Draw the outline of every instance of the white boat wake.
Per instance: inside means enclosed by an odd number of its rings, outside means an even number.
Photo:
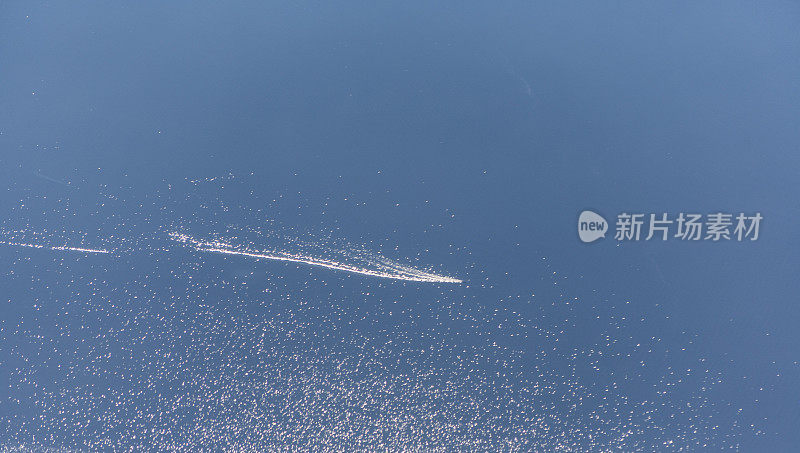
[[[196,251],[223,254],[278,261],[292,262],[369,276],[406,281],[437,283],[462,283],[462,280],[432,273],[400,264],[379,256],[367,255],[350,256],[346,257],[355,263],[347,263],[331,259],[313,256],[300,253],[292,253],[280,251],[272,251],[243,249],[221,241],[206,241],[198,240],[186,234],[174,232],[170,234],[170,238],[187,246]]]
[[[0,245],[5,245],[15,247],[20,247],[49,250],[60,251],[69,251],[96,254],[109,254],[110,250],[65,246],[50,246],[48,245],[8,241],[0,241]]]
[[[231,244],[223,240],[199,240],[185,233],[171,232],[169,238],[195,251],[277,261],[290,262],[368,276],[414,282],[441,283],[463,283],[460,279],[442,275],[401,264],[376,254],[365,251],[345,250],[317,246],[313,251],[299,250],[304,248],[297,244],[279,246],[271,250],[255,249]],[[66,234],[34,233],[27,231],[10,231],[0,230],[0,236],[8,236],[0,244],[5,246],[55,251],[75,252],[85,254],[110,254],[118,256],[125,255],[139,249],[167,251],[162,248],[154,248],[152,244],[140,242],[139,247],[92,247],[83,244],[85,237],[77,241],[81,245],[59,245],[71,242],[65,239]],[[287,247],[298,251],[284,251]]]

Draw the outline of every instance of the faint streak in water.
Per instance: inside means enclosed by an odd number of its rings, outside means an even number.
[[[34,176],[38,177],[47,181],[48,181],[64,186],[69,187],[69,183],[66,182],[62,180],[58,179],[45,175],[38,171],[34,171]]]

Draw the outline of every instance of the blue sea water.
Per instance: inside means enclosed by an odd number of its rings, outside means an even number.
[[[791,2],[561,3],[150,2],[4,2],[0,8],[0,174],[6,182],[0,205],[0,450],[263,450],[792,451],[800,418],[798,207],[800,88],[800,9]],[[613,223],[618,213],[759,212],[764,216],[758,241],[615,241],[613,231],[597,243],[581,244],[576,229],[578,214],[589,208]],[[206,253],[169,240],[175,230],[207,240],[222,239],[239,250],[268,250],[345,261],[363,249],[406,266],[464,280],[461,284],[401,281],[299,264]],[[108,250],[108,255],[50,249],[64,246]]]

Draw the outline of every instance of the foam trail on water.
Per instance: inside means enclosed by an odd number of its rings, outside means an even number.
[[[379,255],[363,252],[358,253],[332,250],[323,250],[313,254],[300,252],[291,252],[276,250],[254,250],[235,246],[218,240],[212,241],[202,241],[185,234],[173,232],[168,235],[173,240],[181,243],[196,251],[278,261],[291,262],[368,276],[406,281],[437,283],[462,283],[462,280],[429,272],[397,263]],[[58,246],[43,243],[46,239],[32,241],[28,239],[19,240],[15,238],[12,240],[0,241],[0,245],[45,250],[75,252],[87,254],[111,254],[110,250],[98,248],[81,247],[64,245]],[[323,254],[333,254],[334,258],[319,256]],[[155,251],[152,247],[144,246],[147,250]]]
[[[434,274],[399,264],[382,257],[361,258],[371,267],[364,267],[352,264],[344,263],[329,259],[296,253],[273,251],[242,250],[220,241],[200,241],[188,235],[179,233],[169,233],[172,239],[187,245],[197,251],[279,261],[292,262],[370,276],[406,281],[441,283],[463,283],[460,279]]]
[[[39,244],[27,243],[20,242],[0,241],[0,244],[15,247],[24,247],[29,248],[50,250],[59,251],[69,251],[96,254],[109,254],[110,251],[103,249],[97,249],[80,247],[60,246],[51,246]]]

